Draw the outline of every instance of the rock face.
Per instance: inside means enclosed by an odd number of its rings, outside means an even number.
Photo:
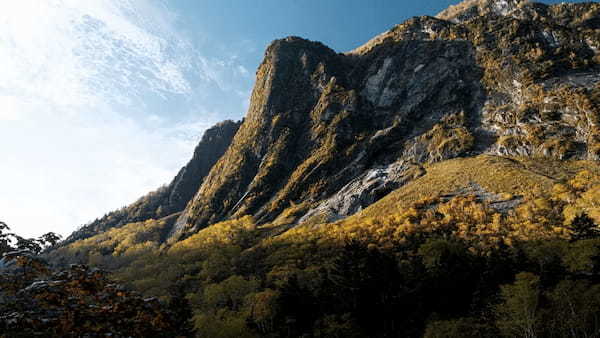
[[[297,38],[277,40],[268,48],[265,59],[259,70],[248,116],[227,152],[207,177],[196,196],[177,223],[174,235],[193,232],[210,224],[228,218],[251,214],[263,223],[272,220],[293,202],[304,203],[308,206],[316,205],[371,169],[388,166],[400,159],[417,162],[442,160],[463,154],[472,146],[474,138],[467,129],[477,127],[476,113],[484,103],[484,93],[480,83],[482,73],[475,60],[475,52],[471,44],[464,41],[419,41],[411,40],[377,46],[369,54],[348,56],[337,54],[320,44]],[[345,214],[359,210],[353,206]]]
[[[119,210],[112,212],[74,232],[66,241],[67,243],[86,238],[103,231],[129,223],[161,218],[182,211],[197,191],[204,178],[211,169],[216,161],[220,158],[229,146],[241,123],[242,122],[224,121],[206,130],[200,142],[195,149],[192,159],[179,172],[170,184],[148,194],[132,204]]]
[[[251,214],[259,224],[271,222],[285,211],[293,210],[295,220],[287,227],[312,220],[333,221],[357,212],[424,173],[427,164],[457,157],[487,154],[563,159],[600,160],[600,3],[548,5],[516,0],[468,0],[441,13],[436,17],[415,17],[376,37],[364,45],[347,53],[339,54],[320,43],[294,37],[274,41],[267,49],[264,60],[259,67],[248,113],[240,127],[232,122],[219,127],[217,141],[203,140],[192,161],[167,188],[158,191],[158,204],[139,202],[119,213],[118,222],[110,215],[84,229],[90,234],[107,226],[137,220],[136,205],[150,206],[148,215],[159,217],[183,210],[170,233],[170,241],[177,241],[219,221]]]
[[[452,6],[438,14],[437,18],[457,23],[467,21],[476,17],[489,15],[506,16],[510,14],[523,5],[529,2],[528,0],[468,0]]]
[[[356,213],[379,200],[390,192],[423,175],[426,171],[420,166],[402,160],[389,165],[373,168],[367,171],[344,186],[332,196],[319,204],[318,206],[310,210],[303,216],[299,219],[298,223],[303,223],[311,220],[315,218],[319,221],[332,222]]]
[[[176,212],[182,211],[197,191],[204,178],[209,172],[220,157],[225,153],[242,122],[224,121],[206,130],[200,142],[195,149],[192,159],[179,172],[167,188],[168,193],[168,203],[162,205],[165,210],[157,215],[159,217],[166,216]]]
[[[598,4],[547,5],[514,0],[467,1],[432,17],[414,17],[349,53],[337,54],[321,44],[293,37],[276,41],[269,47],[259,69],[248,116],[227,152],[209,174],[196,195],[177,222],[172,235],[175,240],[216,222],[249,214],[262,223],[270,221],[291,205],[301,209],[299,223],[319,215],[331,221],[355,213],[419,174],[421,164],[481,153],[566,158],[598,159],[598,55],[599,31],[595,19],[600,9]]]

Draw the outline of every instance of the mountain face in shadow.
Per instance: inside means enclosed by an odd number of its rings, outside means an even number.
[[[76,231],[67,238],[66,242],[69,243],[84,239],[109,229],[122,226],[129,223],[162,218],[181,212],[196,192],[207,174],[229,146],[241,123],[242,122],[223,121],[205,131],[201,140],[195,149],[192,159],[181,169],[171,183],[156,190],[142,197],[132,204],[121,209],[111,212]]]

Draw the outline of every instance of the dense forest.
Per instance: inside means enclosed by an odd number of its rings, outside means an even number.
[[[383,215],[358,217],[327,225],[305,225],[276,236],[278,228],[257,226],[251,217],[221,222],[171,246],[159,244],[164,221],[134,223],[50,253],[52,261],[76,261],[114,271],[113,276],[130,287],[168,302],[172,297],[167,291],[176,284],[194,312],[192,322],[201,336],[215,337],[301,336],[330,337],[407,337],[515,337],[591,337],[600,333],[600,230],[597,225],[600,219],[600,177],[597,171],[582,170],[563,182],[553,185],[550,191],[535,190],[523,195],[521,204],[512,211],[499,210],[476,195],[422,199],[407,207],[397,205],[395,212]],[[515,196],[503,196],[508,201]]]

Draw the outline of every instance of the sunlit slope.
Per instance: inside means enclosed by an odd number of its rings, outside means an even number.
[[[382,216],[408,206],[424,198],[432,198],[449,195],[466,195],[472,193],[488,193],[501,195],[499,199],[512,199],[520,195],[526,195],[536,190],[550,191],[555,184],[573,177],[577,172],[586,169],[596,173],[600,172],[600,166],[597,162],[589,161],[556,161],[545,159],[517,158],[517,159],[485,155],[468,158],[459,158],[425,166],[426,174],[391,193],[376,203],[348,219],[353,222],[360,219],[368,217]]]
[[[455,197],[474,195],[483,202],[507,212],[532,195],[552,194],[557,184],[573,179],[576,174],[586,170],[595,175],[600,175],[600,164],[592,161],[555,161],[546,159],[510,158],[488,155],[481,155],[475,157],[459,158],[424,166],[425,174],[394,191],[361,212],[334,224],[322,223],[315,219],[294,226],[286,222],[280,221],[261,225],[255,236],[271,242],[268,238],[283,233],[282,239],[290,236],[294,237],[300,233],[306,237],[306,231],[314,231],[315,237],[320,237],[319,233],[328,228],[345,233],[344,227],[354,228],[378,219],[383,219],[410,208],[419,201],[438,198],[443,202]],[[77,257],[86,262],[91,257],[95,257],[96,262],[108,267],[120,267],[122,263],[114,264],[111,257],[126,254],[130,256],[160,250],[165,236],[178,214],[159,220],[128,224],[118,229],[113,229],[54,251],[50,254],[59,260],[62,256],[69,262],[78,261]],[[203,238],[209,234],[216,235],[219,231],[220,227],[209,228],[190,239]],[[174,245],[172,249],[187,246],[188,240]],[[317,225],[318,230],[311,226]]]

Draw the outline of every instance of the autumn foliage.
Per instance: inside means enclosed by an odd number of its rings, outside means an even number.
[[[193,332],[185,325],[186,317],[179,316],[187,303],[180,304],[176,309],[160,302],[156,298],[144,297],[110,280],[104,271],[74,264],[65,269],[53,269],[39,254],[45,246],[56,244],[58,237],[50,233],[38,239],[24,239],[8,232],[7,224],[1,223],[0,236],[2,240],[2,270],[0,270],[0,337],[23,337],[40,336],[65,337],[98,336],[131,337],[163,337],[190,336]]]

